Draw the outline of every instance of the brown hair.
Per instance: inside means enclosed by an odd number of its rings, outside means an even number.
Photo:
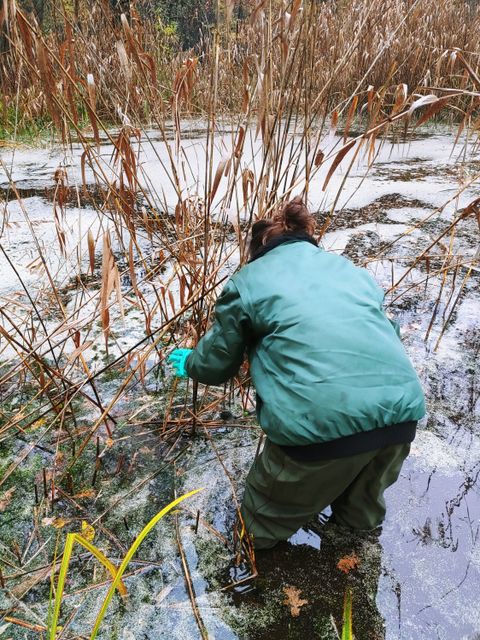
[[[250,256],[253,257],[261,247],[274,238],[288,233],[313,235],[315,227],[315,220],[308,210],[300,195],[283,205],[271,219],[262,219],[253,224],[252,228],[250,246]]]

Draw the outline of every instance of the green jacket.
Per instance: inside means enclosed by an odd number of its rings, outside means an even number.
[[[217,301],[214,324],[187,359],[186,368],[189,376],[202,383],[214,385],[223,383],[236,374],[247,351],[252,379],[257,393],[259,423],[270,439],[278,445],[302,445],[325,442],[394,424],[418,420],[425,414],[424,398],[420,383],[395,328],[385,315],[383,308],[384,292],[365,269],[356,267],[349,260],[322,250],[308,242],[291,240],[275,247],[237,272],[229,281]]]

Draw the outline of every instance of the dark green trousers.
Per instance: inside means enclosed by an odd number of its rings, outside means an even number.
[[[255,549],[268,548],[289,537],[330,504],[337,524],[363,530],[373,529],[382,523],[386,510],[383,494],[386,488],[395,482],[400,472],[403,462],[410,450],[410,444],[393,445],[382,449],[347,457],[316,462],[299,462],[292,459],[277,446],[267,439],[263,450],[248,473],[241,511],[247,530],[253,537]]]

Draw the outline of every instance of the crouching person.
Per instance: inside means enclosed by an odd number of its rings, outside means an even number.
[[[214,324],[194,350],[175,350],[170,358],[179,373],[205,384],[219,385],[236,374],[247,352],[252,380],[256,390],[258,422],[267,436],[265,445],[248,474],[242,508],[243,519],[257,549],[269,548],[290,536],[330,504],[335,522],[357,529],[375,529],[385,517],[384,490],[396,481],[415,434],[417,421],[425,415],[424,397],[418,378],[400,340],[398,327],[386,317],[383,307],[384,292],[365,269],[357,267],[347,259],[321,250],[313,237],[314,220],[301,200],[297,198],[286,204],[273,218],[253,224],[249,262],[229,280],[217,302]]]

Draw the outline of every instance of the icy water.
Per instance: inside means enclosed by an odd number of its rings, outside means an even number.
[[[353,601],[353,628],[357,640],[474,640],[480,638],[480,386],[478,362],[480,355],[480,295],[478,283],[479,228],[473,215],[459,222],[455,236],[447,234],[428,265],[421,260],[387,299],[392,314],[401,324],[404,343],[418,371],[427,397],[428,411],[397,483],[386,492],[387,517],[379,538],[352,536],[325,523],[328,512],[273,551],[257,555],[259,578],[234,591],[229,585],[244,574],[232,565],[231,532],[235,514],[232,486],[240,499],[244,480],[257,449],[261,432],[237,404],[226,405],[209,440],[200,428],[197,436],[162,444],[154,417],[162,414],[171,378],[161,375],[134,386],[115,408],[118,416],[113,445],[102,452],[102,474],[93,495],[75,497],[76,508],[65,497],[32,535],[33,482],[52,453],[38,448],[29,454],[0,491],[18,485],[12,501],[0,514],[1,567],[8,581],[0,599],[0,608],[33,624],[45,624],[48,601],[48,561],[44,549],[55,542],[57,534],[47,518],[72,513],[70,526],[78,531],[81,517],[95,524],[99,546],[118,564],[136,533],[176,494],[203,487],[203,491],[188,501],[178,515],[169,516],[153,530],[137,554],[126,583],[130,596],[126,603],[114,598],[99,637],[127,640],[166,638],[197,639],[203,636],[218,639],[335,638],[341,622],[345,591],[351,589]],[[466,205],[480,195],[480,186],[468,182],[480,167],[474,145],[453,150],[454,135],[439,130],[409,142],[384,145],[366,178],[364,161],[354,167],[334,208],[338,211],[322,241],[324,249],[340,253],[369,268],[385,290],[397,281],[415,256],[424,251]],[[60,257],[49,194],[55,169],[62,162],[67,168],[71,186],[80,180],[80,148],[65,157],[60,148],[8,151],[1,155],[22,193],[28,218],[14,199],[9,202],[1,244],[32,293],[43,286],[41,273],[30,265],[39,255],[30,235],[32,225],[57,283],[63,288],[67,307],[81,294],[70,285],[72,276],[86,261],[86,234],[89,227],[95,232],[111,223],[79,200],[67,207],[68,259]],[[66,614],[78,613],[61,637],[87,637],[106,591],[87,586],[107,579],[84,554],[72,566],[64,603]],[[155,188],[156,197],[168,207],[175,205],[175,194],[162,167],[166,149],[153,131],[150,145],[143,139],[141,156],[145,188]],[[184,189],[202,191],[193,176],[203,174],[201,155],[204,128],[196,122],[186,131]],[[326,172],[320,173],[310,187],[310,204],[322,223],[335,198],[347,165],[344,161],[325,192],[321,189]],[[125,323],[115,317],[115,355],[145,336],[140,315],[133,310]],[[4,254],[0,254],[0,291],[2,306],[24,301],[17,278]],[[460,260],[458,269],[447,276],[440,299],[441,280],[431,274],[442,265],[449,247]],[[25,451],[22,438],[1,445],[2,472]],[[95,344],[102,332],[98,326],[92,333],[92,347],[84,351],[90,367],[102,367],[106,356]],[[39,638],[39,633],[0,621],[0,638]],[[217,137],[217,160],[233,147],[228,130]],[[100,380],[102,398],[111,398],[120,382],[112,378]],[[339,559],[356,554],[359,564],[347,574],[337,568]],[[297,611],[291,608],[287,595],[294,589],[302,602]],[[1,199],[10,199],[7,182],[0,172]],[[197,620],[193,612],[187,582],[196,596]],[[79,479],[89,476],[92,464],[77,469]],[[107,144],[101,147],[107,168],[112,148]],[[51,327],[59,318],[48,318],[48,300],[44,300],[45,318]],[[253,140],[250,163],[260,163]],[[14,539],[20,547],[20,572],[14,550]],[[87,429],[88,415],[77,427]],[[86,304],[84,318],[93,311]],[[199,511],[198,532],[193,529]]]

